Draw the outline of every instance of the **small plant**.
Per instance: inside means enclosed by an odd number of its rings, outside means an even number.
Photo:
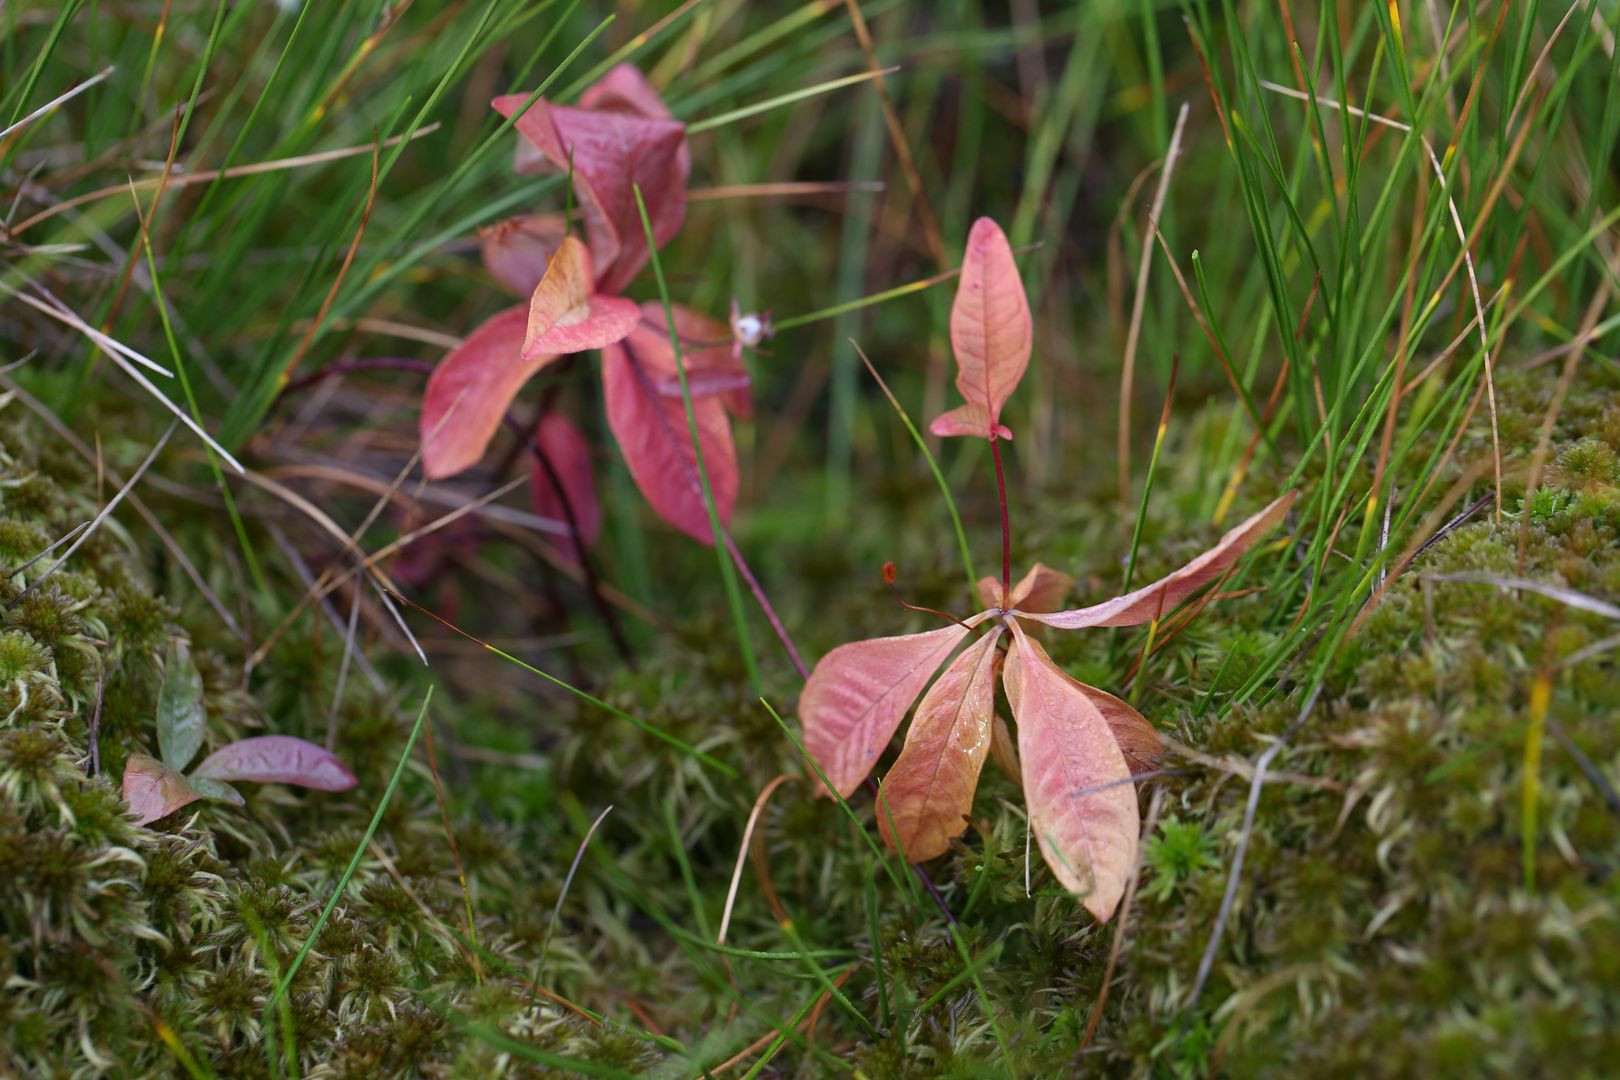
[[[1216,869],[1222,865],[1216,855],[1215,844],[1199,821],[1184,822],[1172,814],[1159,822],[1158,835],[1148,841],[1144,855],[1145,864],[1153,870],[1153,876],[1141,895],[1163,901],[1180,885],[1199,872]]]
[[[570,175],[586,240],[573,237],[566,214],[528,215],[503,222],[482,233],[483,261],[493,277],[530,303],[503,309],[477,328],[438,365],[427,383],[421,417],[424,471],[429,478],[451,477],[480,462],[520,390],[534,375],[574,353],[601,349],[603,394],[607,419],[634,480],[660,518],[705,544],[714,542],[690,432],[695,431],[720,521],[729,524],[738,488],[738,469],[730,421],[750,413],[749,376],[740,362],[740,349],[768,335],[768,322],[733,313],[732,326],[676,305],[672,311],[679,339],[679,363],[661,303],[638,304],[620,295],[652,254],[636,196],[639,190],[653,241],[661,246],[673,238],[684,220],[691,159],[684,126],[674,118],[637,68],[622,63],[584,93],[577,108],[537,100],[519,116],[527,95],[495,98],[493,108],[514,121],[522,138],[513,167],[520,173],[556,171]],[[572,521],[574,535],[587,546],[600,531],[601,513],[591,469],[589,444],[572,422],[549,412],[538,422],[531,489],[537,514]]]
[[[355,787],[357,778],[335,755],[317,745],[295,737],[276,735],[247,738],[228,744],[211,754],[188,776],[183,771],[203,745],[206,719],[201,677],[184,642],[176,640],[169,650],[156,711],[160,759],[136,752],[128,757],[123,778],[123,796],[141,825],[149,824],[201,798],[242,806],[244,799],[230,783],[242,781],[285,783],[326,791],[342,791]]]
[[[1023,624],[1034,623],[1064,630],[1155,622],[1203,586],[1219,578],[1286,514],[1294,495],[1288,493],[1230,531],[1212,548],[1156,583],[1092,606],[1056,612],[1073,581],[1038,563],[1015,588],[1011,583],[1011,544],[1000,442],[1013,436],[999,415],[1029,364],[1033,331],[1028,303],[1007,238],[993,221],[981,217],[971,229],[949,327],[963,405],[933,420],[935,435],[988,438],[1000,493],[1003,552],[1001,579],[980,583],[986,610],[937,630],[844,644],[819,661],[799,702],[806,747],[840,797],[848,797],[864,781],[909,709],[942,663],[981,625],[989,629],[957,656],[922,699],[899,756],[878,789],[878,825],[887,842],[915,862],[937,857],[965,830],[980,771],[997,738],[993,691],[998,670],[1017,726],[1017,748],[1031,828],[1052,872],[1102,922],[1111,917],[1137,859],[1139,812],[1132,777],[1160,759],[1162,743],[1152,725],[1125,701],[1075,680],[1058,667]]]

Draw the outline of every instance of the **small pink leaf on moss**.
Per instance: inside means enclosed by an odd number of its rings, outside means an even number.
[[[419,431],[423,440],[423,471],[430,480],[451,477],[479,463],[513,399],[530,377],[557,357],[539,356],[526,360],[521,356],[528,319],[527,308],[520,306],[501,311],[479,326],[443,359],[429,378],[424,395]]]
[[[998,626],[960,653],[926,692],[909,726],[901,753],[881,783],[876,820],[885,839],[911,862],[927,861],[946,852],[951,840],[965,831],[979,777],[992,743],[995,649],[1001,630]]]
[[[1013,622],[1015,641],[1005,672],[1006,691],[1018,726],[1018,748],[1031,827],[1047,863],[1062,886],[1079,895],[1087,909],[1100,921],[1107,922],[1119,902],[1138,853],[1139,813],[1131,772],[1105,716],[1088,694],[1053,662],[1042,647]]]
[[[640,320],[640,311],[633,301],[594,293],[591,256],[585,245],[575,237],[565,237],[551,258],[545,273],[532,293],[521,355],[526,361],[607,347],[627,337]]]
[[[530,297],[543,277],[552,255],[560,245],[566,232],[566,224],[561,214],[517,216],[479,230],[481,253],[485,267],[495,279],[517,296]]]
[[[871,771],[908,710],[946,658],[969,632],[964,626],[954,624],[928,632],[858,641],[837,647],[820,660],[807,681],[798,706],[805,747],[840,796],[849,797]]]
[[[544,452],[562,488],[561,494],[541,463],[531,454],[530,486],[532,507],[538,516],[564,523],[568,520],[563,500],[565,494],[584,543],[589,546],[599,535],[602,522],[602,511],[597,495],[589,446],[584,436],[572,422],[555,413],[546,413],[536,428],[536,440]],[[555,537],[554,542],[565,555],[577,564],[581,559],[571,537]]]
[[[160,761],[145,754],[135,753],[128,757],[123,777],[123,795],[138,824],[145,825],[164,817],[200,798],[184,775]]]
[[[1118,598],[1088,607],[1050,614],[1028,613],[1029,618],[1063,630],[1095,626],[1128,626],[1146,623],[1170,613],[1198,589],[1223,575],[1244,553],[1284,518],[1297,493],[1290,492],[1227,532],[1216,545],[1184,566],[1156,582]]]
[[[291,736],[271,735],[250,738],[229,744],[207,757],[194,772],[194,776],[230,782],[249,781],[291,784],[324,791],[345,791],[357,785],[357,778],[334,754],[308,741]]]
[[[930,427],[936,435],[1010,438],[1010,433],[1001,423],[999,414],[1029,365],[1034,330],[1027,299],[1009,243],[999,226],[987,217],[975,221],[967,242],[960,281],[951,312],[950,335],[958,370],[956,385],[966,404],[937,418]]]

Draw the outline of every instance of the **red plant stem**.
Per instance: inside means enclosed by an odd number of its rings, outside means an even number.
[[[737,546],[728,529],[722,526],[722,537],[735,565],[782,645],[800,678],[807,679],[809,672],[795,646],[768,599]]]
[[[1002,539],[1002,585],[1001,603],[1004,608],[1010,600],[1010,578],[1011,570],[1010,529],[1007,496],[998,436],[993,429],[989,437],[995,468],[1000,508]]]

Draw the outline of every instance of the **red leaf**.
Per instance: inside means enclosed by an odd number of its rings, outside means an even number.
[[[1040,644],[1014,623],[1015,643],[1006,667],[1005,684],[1018,727],[1018,746],[1031,829],[1051,870],[1064,887],[1080,895],[1085,906],[1098,920],[1106,922],[1116,908],[1136,860],[1140,817],[1130,769],[1103,713],[1083,688],[1053,663]]]
[[[1062,629],[1072,629],[1095,626],[1126,626],[1146,623],[1171,612],[1196,590],[1221,576],[1251,546],[1283,519],[1297,494],[1291,491],[1226,533],[1216,545],[1184,566],[1156,582],[1118,598],[1084,608],[1050,614],[1026,613],[1030,619]]]
[[[271,735],[245,739],[227,745],[205,759],[192,775],[226,781],[254,781],[292,784],[324,791],[345,791],[357,785],[357,778],[334,754],[312,743],[291,736]]]
[[[640,186],[655,240],[661,247],[675,236],[684,218],[690,160],[685,148],[685,126],[666,116],[639,115],[614,108],[572,108],[538,100],[514,124],[535,151],[521,149],[514,164],[519,172],[568,171],[571,153],[574,182],[589,244],[596,261],[598,291],[616,295],[634,278],[650,256],[633,191]],[[504,116],[514,116],[528,95],[516,94],[496,98],[491,105]],[[597,103],[618,106],[628,101],[621,84],[602,90]]]
[[[1038,562],[1013,586],[1007,607],[1026,612],[1049,612],[1058,608],[1074,586],[1074,578]],[[1000,605],[1000,580],[993,576],[986,576],[977,583],[977,591],[983,603],[991,608]]]
[[[494,278],[518,296],[530,297],[543,277],[552,255],[560,245],[566,231],[565,222],[561,214],[517,216],[478,231],[484,265]]]
[[[1121,751],[1132,774],[1137,775],[1157,768],[1163,758],[1163,741],[1152,724],[1127,702],[1106,692],[1070,678],[1075,687],[1087,696],[1102,714]]]
[[[683,401],[658,392],[658,382],[675,374],[674,352],[666,336],[644,324],[622,343],[603,351],[604,402],[608,420],[638,488],[663,520],[704,544],[712,544],[713,538]],[[702,452],[720,521],[730,523],[740,480],[727,408],[720,396],[694,397],[692,404]],[[676,308],[678,330],[683,316],[699,318]]]
[[[694,397],[718,395],[731,413],[738,418],[748,418],[752,412],[749,374],[736,355],[727,325],[702,313],[677,305],[671,305],[690,394]],[[679,400],[682,396],[672,350],[667,341],[668,320],[660,303],[650,302],[642,306],[642,320],[661,337],[659,352],[662,374],[654,380],[659,393]]]
[[[191,786],[184,775],[148,755],[137,753],[129,755],[123,777],[123,795],[130,809],[136,816],[136,824],[145,825],[164,817],[201,797]]]
[[[624,339],[635,328],[641,315],[634,301],[593,293],[592,258],[583,243],[571,236],[564,239],[552,257],[531,298],[525,339],[520,353],[524,359],[551,357],[602,348]]]
[[[806,748],[841,797],[851,795],[870,772],[904,716],[937,669],[969,631],[955,624],[928,632],[858,641],[840,646],[821,659],[806,682],[798,707]]]
[[[992,745],[995,645],[1002,628],[997,627],[959,654],[923,696],[909,727],[901,753],[880,786],[877,814],[879,830],[892,847],[897,847],[908,861],[921,862],[945,853],[951,840],[965,831],[980,773]]]
[[[597,82],[583,92],[580,98],[580,107],[587,109],[611,112],[622,112],[652,118],[670,119],[672,115],[653,86],[638,68],[629,63],[619,63]]]
[[[931,425],[932,433],[943,436],[962,435],[1012,437],[1000,421],[1000,411],[1027,369],[1034,333],[1027,298],[1006,237],[994,221],[982,217],[974,223],[968,239],[959,286],[951,311],[950,335],[958,367],[956,386],[967,404],[940,416]]]
[[[600,533],[602,514],[596,491],[588,443],[575,425],[560,415],[549,413],[540,418],[535,437],[556,474],[585,544],[590,545]],[[563,501],[551,478],[531,453],[531,502],[536,515],[564,523],[568,520]],[[576,563],[582,561],[571,537],[555,537],[554,542],[563,554]]]
[[[525,361],[521,354],[529,314],[524,307],[512,307],[496,314],[476,329],[445,357],[430,376],[424,395],[420,427],[423,444],[423,470],[428,479],[446,478],[473,466],[482,458],[508,407],[528,378],[557,357],[541,355]]]

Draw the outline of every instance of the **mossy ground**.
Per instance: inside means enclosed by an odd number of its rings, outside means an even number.
[[[1514,487],[1500,522],[1486,509],[1422,553],[1334,660],[1325,692],[1282,756],[1260,802],[1235,907],[1205,991],[1189,1013],[1190,988],[1221,903],[1250,785],[1241,767],[1294,719],[1297,701],[1204,712],[1197,704],[1272,645],[1276,615],[1259,595],[1218,602],[1155,653],[1132,693],[1160,727],[1204,755],[1143,786],[1160,811],[1131,915],[1101,928],[1034,863],[1028,895],[1021,801],[1013,781],[989,770],[964,844],[927,868],[938,902],[914,881],[889,877],[835,805],[812,797],[792,742],[748,691],[722,622],[658,640],[606,681],[608,701],[719,759],[730,777],[615,718],[478,655],[456,660],[433,712],[465,894],[420,748],[353,880],[294,982],[286,1017],[266,1005],[359,841],[410,730],[420,675],[385,693],[353,678],[338,709],[336,748],[362,778],[356,791],[328,796],[253,784],[242,809],[201,803],[147,829],[128,823],[116,782],[128,753],[153,747],[152,713],[168,641],[188,636],[205,677],[211,746],[256,730],[323,732],[336,645],[305,627],[244,685],[244,652],[135,519],[109,521],[56,575],[23,593],[46,560],[6,581],[0,671],[6,722],[0,733],[0,921],[9,973],[0,1055],[23,1075],[147,1075],[179,1069],[165,1031],[220,1076],[263,1076],[287,1070],[281,1039],[289,1019],[296,1068],[307,1076],[542,1075],[578,1060],[635,1073],[682,1076],[719,1062],[811,1008],[816,1018],[771,1068],[880,1077],[1060,1073],[1436,1075],[1471,1073],[1588,1075],[1616,1055],[1620,988],[1620,821],[1611,786],[1620,752],[1612,653],[1576,656],[1615,631],[1612,620],[1544,596],[1440,578],[1463,571],[1522,577],[1606,596],[1620,592],[1620,420],[1606,375],[1579,382],[1555,435],[1553,460],[1525,527]],[[0,419],[0,556],[15,567],[94,511],[95,473],[11,405]],[[1070,529],[1090,497],[1076,490],[1024,510],[1030,547],[1101,588],[1118,570],[1118,529]],[[875,588],[821,591],[809,551],[800,594],[780,597],[786,610],[820,610],[797,626],[809,649],[909,623]],[[1102,631],[1054,640],[1058,660],[1116,689],[1144,639]],[[1148,520],[1144,575],[1170,567],[1208,537],[1186,523],[1171,472]],[[728,931],[729,954],[711,948],[754,796],[781,773],[792,776],[761,813]],[[1534,430],[1545,396],[1509,381],[1503,428]],[[949,599],[954,587],[948,548],[919,558],[917,589]],[[1083,1035],[1120,929],[1128,936],[1093,1040]],[[454,669],[499,670],[502,687],[479,701]],[[612,804],[560,906],[569,866],[593,817]],[[795,696],[791,671],[771,657],[767,688],[786,706]],[[609,1019],[600,1024],[535,993],[534,982]],[[89,722],[98,713],[100,772],[86,777]],[[1549,689],[1544,715],[1533,704],[1538,677]],[[830,977],[853,1008],[824,999]]]

